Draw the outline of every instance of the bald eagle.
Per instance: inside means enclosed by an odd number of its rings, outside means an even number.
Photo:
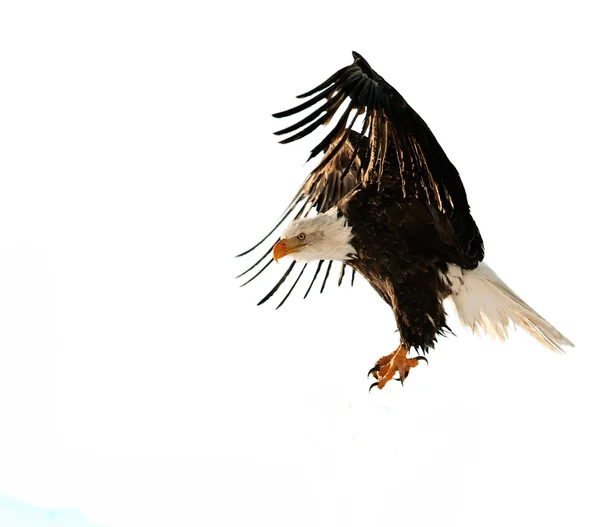
[[[288,117],[307,110],[311,112],[294,124],[278,131],[277,135],[291,134],[280,142],[285,144],[302,138],[339,116],[329,132],[311,152],[309,159],[322,156],[272,231],[256,245],[238,257],[255,250],[296,210],[293,220],[280,237],[244,275],[269,259],[247,283],[257,277],[274,261],[290,255],[293,261],[278,283],[259,304],[269,299],[287,279],[298,261],[305,264],[280,305],[287,299],[309,262],[318,261],[317,269],[306,294],[310,291],[323,263],[327,262],[326,281],[333,261],[341,262],[340,283],[347,266],[364,277],[393,311],[400,337],[398,349],[379,359],[369,372],[376,380],[371,386],[381,389],[392,378],[404,382],[411,368],[415,367],[435,345],[437,337],[448,332],[443,301],[448,298],[454,303],[461,322],[474,330],[505,340],[510,322],[521,327],[550,349],[558,351],[572,343],[514,293],[483,261],[484,247],[481,235],[471,214],[465,190],[458,173],[427,125],[396,90],[374,71],[362,56],[353,52],[354,62],[338,71],[318,86],[297,97],[308,100],[289,110],[274,114],[276,118]],[[407,356],[412,349],[417,356]]]

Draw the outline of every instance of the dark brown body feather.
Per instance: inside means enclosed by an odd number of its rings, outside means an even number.
[[[425,351],[434,344],[437,334],[443,332],[446,327],[442,301],[450,292],[446,281],[441,279],[440,274],[447,271],[447,263],[463,259],[452,256],[452,247],[443,243],[427,208],[414,197],[398,202],[393,193],[382,192],[373,193],[370,188],[358,192],[339,209],[353,228],[353,243],[358,255],[349,265],[361,273],[393,310],[403,345],[408,348],[412,347]]]
[[[294,108],[274,116],[285,117],[320,106],[298,122],[277,134],[295,133],[281,142],[286,143],[306,136],[322,124],[329,123],[339,109],[341,116],[326,137],[312,150],[310,158],[323,152],[323,157],[284,213],[280,223],[300,207],[295,218],[305,215],[313,208],[322,213],[335,205],[352,226],[357,257],[349,265],[364,276],[393,309],[404,346],[426,351],[445,328],[445,314],[441,301],[450,293],[441,275],[450,263],[472,270],[483,258],[483,242],[470,212],[465,191],[458,173],[425,123],[394,88],[375,72],[361,56],[355,53],[355,62],[339,71],[319,86],[299,97],[311,99]],[[289,267],[282,279],[263,301],[269,298],[283,282],[293,267]],[[362,123],[356,123],[359,116],[363,118]]]

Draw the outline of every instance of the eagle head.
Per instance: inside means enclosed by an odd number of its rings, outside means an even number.
[[[356,251],[351,242],[353,237],[352,230],[344,216],[339,212],[336,206],[324,213],[312,217],[295,220],[285,229],[280,239],[273,248],[273,257],[276,261],[285,256],[289,255],[296,260],[306,262],[317,260],[328,260],[347,261],[356,256]]]

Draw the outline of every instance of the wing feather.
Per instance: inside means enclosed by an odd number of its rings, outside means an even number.
[[[323,293],[325,286],[326,285],[333,262],[334,261],[329,260],[324,279],[321,286],[320,293]]]
[[[288,292],[275,309],[279,309],[285,302],[289,297],[294,289],[298,283],[308,264],[309,263],[305,263],[296,279],[292,285],[292,286]]]
[[[294,259],[284,274],[281,278],[277,283],[265,297],[259,301],[257,305],[261,305],[266,302],[270,298],[271,298],[284,282],[291,272],[297,262]]]

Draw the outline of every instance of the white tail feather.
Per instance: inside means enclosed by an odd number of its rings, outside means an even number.
[[[452,289],[450,297],[454,303],[461,322],[478,334],[482,332],[503,341],[507,338],[510,322],[521,327],[545,346],[555,351],[562,352],[564,346],[574,346],[569,340],[529,306],[501,280],[491,268],[482,261],[476,269],[469,271],[464,271],[456,265],[450,265],[446,277]]]

